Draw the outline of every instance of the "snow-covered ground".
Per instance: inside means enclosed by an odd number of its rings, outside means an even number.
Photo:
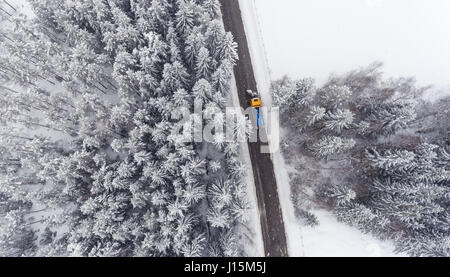
[[[393,1],[381,0],[256,0],[256,7],[258,11],[270,66],[274,78],[277,79],[286,74],[293,78],[312,77],[316,79],[319,85],[326,81],[330,73],[341,74],[378,60],[385,64],[384,70],[387,77],[415,76],[419,84],[424,85],[432,84],[438,87],[447,87],[450,83],[450,38],[448,31],[450,24],[450,0],[397,0]]]
[[[341,256],[348,257],[378,257],[401,256],[401,254],[394,253],[394,247],[392,242],[385,241],[381,241],[368,234],[363,234],[357,229],[341,223],[337,221],[333,214],[323,210],[312,211],[318,218],[320,225],[314,228],[308,227],[303,227],[300,234],[303,238],[303,250],[295,249],[294,255],[299,256],[320,256],[337,257]]]
[[[286,165],[280,152],[278,151],[271,156],[274,163],[280,200],[286,232],[289,255],[292,256],[396,256],[392,242],[383,242],[369,235],[361,233],[358,229],[348,226],[337,221],[333,215],[326,211],[319,210],[313,212],[319,219],[320,225],[314,228],[301,226],[296,219],[290,195],[289,179]],[[258,16],[259,7],[254,0],[241,0],[239,1],[247,37],[250,49],[250,53],[257,83],[263,102],[267,106],[271,106],[271,98],[270,91],[271,75],[264,42],[261,31],[261,23]],[[266,43],[271,39],[265,39]]]

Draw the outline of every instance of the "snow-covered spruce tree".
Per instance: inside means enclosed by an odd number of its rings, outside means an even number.
[[[344,85],[340,86],[336,85],[332,84],[334,85],[328,85],[323,87],[320,92],[320,101],[323,106],[330,110],[339,108],[340,107],[345,106],[348,102],[349,101],[351,96],[352,96],[352,92],[348,87]]]
[[[419,129],[418,132],[423,135],[429,138],[430,142],[434,143],[438,143],[442,140],[448,144],[450,141],[450,125],[447,123],[450,122],[450,95],[437,100],[431,103],[423,101],[419,107],[417,118],[414,120],[413,125]]]
[[[39,183],[34,183],[32,176],[20,176],[18,173],[20,169],[20,160],[10,148],[19,146],[15,144],[21,141],[2,138],[1,139],[2,143],[0,161],[1,165],[0,192],[0,256],[17,256],[28,255],[34,252],[35,248],[34,240],[36,239],[35,233],[31,226],[27,226],[25,217],[30,211],[32,206],[32,202],[21,186],[39,186]]]
[[[351,125],[353,121],[353,114],[350,110],[346,109],[342,110],[341,109],[337,109],[337,110],[333,112],[333,111],[328,112],[325,123],[325,129],[336,133],[339,134],[345,129],[348,129]]]
[[[293,121],[297,120],[302,111],[309,106],[315,103],[316,91],[314,84],[314,80],[309,78],[294,81],[285,75],[283,78],[272,83],[271,89],[274,101],[274,105],[276,105],[280,108],[282,120],[284,122],[290,122],[294,123]]]
[[[247,208],[242,182],[245,169],[237,160],[236,145],[186,142],[174,130],[183,129],[180,111],[183,106],[191,110],[194,99],[203,101],[204,106],[214,105],[223,110],[225,96],[230,93],[231,72],[236,58],[236,45],[231,34],[225,32],[221,20],[220,6],[217,0],[85,1],[76,4],[70,1],[29,0],[37,17],[30,20],[16,18],[8,38],[2,38],[2,77],[5,81],[1,91],[9,95],[3,99],[1,113],[6,115],[2,137],[16,140],[19,147],[10,149],[11,154],[2,166],[5,171],[13,165],[21,172],[35,176],[40,189],[36,191],[20,184],[27,182],[25,174],[20,182],[5,179],[2,188],[12,187],[5,195],[11,205],[34,211],[32,207],[43,206],[52,212],[41,223],[41,232],[34,233],[32,219],[20,217],[27,210],[20,208],[20,213],[2,212],[2,221],[16,218],[2,241],[2,249],[12,249],[6,255],[171,256],[237,255],[234,228],[243,217]],[[22,238],[23,245],[11,246],[12,235]],[[211,212],[226,216],[223,222],[210,216]],[[15,195],[24,195],[23,205]],[[226,186],[216,187],[225,179]],[[10,173],[2,171],[2,178]],[[205,124],[213,119],[204,118]]]
[[[305,119],[306,123],[305,126],[307,127],[312,126],[324,118],[326,114],[326,109],[319,106],[312,106],[309,110],[307,114]],[[344,124],[340,124],[341,126]]]
[[[324,136],[318,141],[310,146],[311,151],[313,152],[315,156],[319,157],[327,157],[333,154],[337,154],[350,149],[355,145],[355,141],[352,139],[341,139],[340,137],[332,136]]]

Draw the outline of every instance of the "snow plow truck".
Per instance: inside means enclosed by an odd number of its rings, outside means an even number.
[[[247,93],[252,97],[250,100],[250,106],[254,109],[257,129],[259,129],[259,127],[263,126],[263,118],[261,110],[262,104],[261,98],[257,93],[250,90],[247,90]]]

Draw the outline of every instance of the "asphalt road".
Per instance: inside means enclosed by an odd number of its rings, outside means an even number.
[[[254,143],[248,143],[257,196],[265,255],[268,256],[287,256],[287,246],[284,226],[277,188],[272,159],[269,154],[260,152],[262,143],[259,141]],[[239,60],[234,68],[234,71],[240,104],[245,110],[249,105],[249,101],[251,97],[245,90],[257,91],[257,87],[252,66],[248,45],[240,10],[238,0],[220,0],[224,24],[226,30],[232,32],[238,45]],[[265,136],[265,130],[260,128],[261,136]]]

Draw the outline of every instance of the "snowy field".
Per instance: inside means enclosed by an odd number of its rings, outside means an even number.
[[[325,210],[312,211],[319,219],[320,225],[314,228],[301,226],[296,220],[292,203],[290,199],[290,193],[288,171],[280,152],[276,152],[272,157],[274,163],[286,232],[289,256],[399,256],[393,252],[394,248],[392,242],[383,242],[370,235],[364,234],[357,229],[338,222],[334,216]],[[240,5],[250,49],[252,61],[259,91],[265,104],[269,106],[271,102],[270,89],[270,80],[285,74],[300,74],[290,70],[297,68],[292,62],[284,63],[292,65],[285,67],[287,71],[280,73],[274,73],[274,64],[281,64],[279,57],[265,52],[279,42],[264,36],[261,30],[265,23],[261,21],[261,5],[267,4],[268,0],[240,0]],[[280,1],[269,1],[274,5]],[[305,67],[305,72],[309,72]]]
[[[319,226],[313,228],[309,227],[302,227],[300,234],[303,238],[301,242],[303,247],[294,250],[294,256],[308,256],[319,257],[323,256],[330,257],[385,257],[402,256],[393,252],[394,248],[392,243],[379,240],[368,234],[363,234],[355,228],[341,223],[336,220],[335,216],[326,211],[319,210],[314,212],[320,222]]]
[[[340,74],[359,67],[367,65],[374,61],[382,61],[385,66],[384,71],[388,77],[415,76],[420,85],[435,85],[436,89],[450,88],[450,38],[448,31],[450,24],[450,1],[444,0],[425,1],[421,0],[342,0],[338,1],[328,0],[256,0],[256,6],[261,23],[261,27],[266,48],[272,77],[276,79],[286,74],[293,78],[314,77],[319,85],[326,81],[330,73]]]

